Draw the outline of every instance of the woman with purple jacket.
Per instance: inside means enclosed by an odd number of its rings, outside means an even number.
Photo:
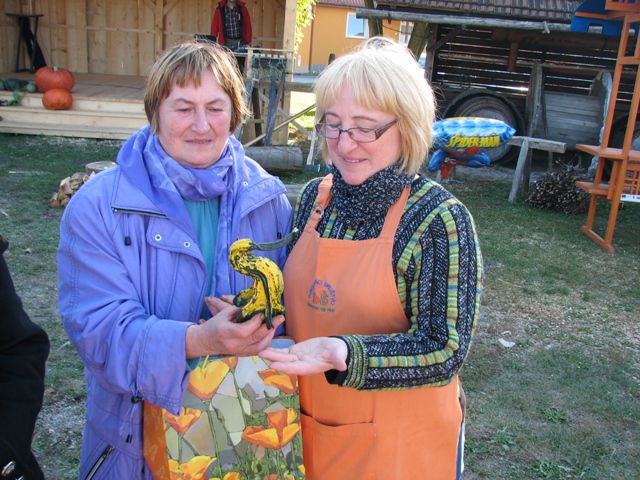
[[[150,125],[133,134],[123,145],[117,157],[117,166],[96,176],[74,195],[62,218],[58,258],[59,280],[59,308],[66,331],[85,364],[87,388],[86,420],[79,473],[81,479],[136,479],[151,478],[143,457],[142,418],[143,399],[177,415],[188,383],[188,359],[214,354],[254,355],[270,344],[275,330],[266,329],[259,314],[241,325],[232,321],[239,309],[216,298],[207,303],[216,314],[212,317],[203,299],[236,293],[250,285],[251,279],[234,272],[228,261],[228,248],[234,240],[248,237],[257,242],[270,242],[283,236],[290,230],[291,210],[283,184],[246,156],[242,146],[232,135],[244,115],[243,86],[234,58],[216,44],[188,42],[168,49],[156,62],[149,73],[144,103]],[[281,249],[267,254],[282,267],[286,253]],[[282,315],[273,322],[276,327],[284,321]]]

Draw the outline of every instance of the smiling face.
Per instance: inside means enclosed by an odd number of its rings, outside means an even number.
[[[164,150],[175,160],[184,165],[195,168],[205,168],[215,163],[221,156],[226,146],[230,133],[232,110],[231,98],[220,86],[210,71],[206,71],[202,74],[199,88],[192,83],[182,86],[174,85],[170,93],[158,106],[158,126],[157,135]]]
[[[374,142],[366,143],[359,143],[352,140],[347,133],[342,133],[338,139],[325,139],[330,160],[340,172],[345,182],[351,185],[359,185],[375,173],[397,162],[401,156],[402,150],[400,133],[397,124],[392,126]],[[395,119],[392,114],[363,107],[357,103],[350,88],[345,86],[334,103],[327,108],[323,120],[329,125],[343,129],[347,129],[356,127],[369,129],[384,126]]]

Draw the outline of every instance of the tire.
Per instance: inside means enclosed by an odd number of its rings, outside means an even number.
[[[447,117],[475,117],[490,118],[500,120],[516,129],[516,132],[521,129],[522,121],[520,116],[514,107],[501,98],[487,94],[479,94],[462,100],[447,111]],[[517,149],[511,146],[505,144],[488,152],[492,165],[503,164],[510,162],[517,156]]]

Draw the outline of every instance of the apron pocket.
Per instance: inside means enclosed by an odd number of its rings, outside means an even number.
[[[301,414],[303,449],[303,456],[307,480],[346,479],[366,480],[380,478],[382,473],[377,467],[378,459],[376,442],[377,432],[375,423],[362,423],[333,426],[323,425],[305,414]]]

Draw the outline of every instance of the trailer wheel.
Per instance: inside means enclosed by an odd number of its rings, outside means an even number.
[[[500,120],[513,127],[518,131],[523,123],[517,111],[505,101],[494,96],[484,94],[480,94],[468,98],[453,106],[447,113],[447,117],[475,117],[490,118]],[[515,158],[517,154],[517,150],[510,145],[503,145],[488,152],[492,164],[502,164],[507,163]]]

